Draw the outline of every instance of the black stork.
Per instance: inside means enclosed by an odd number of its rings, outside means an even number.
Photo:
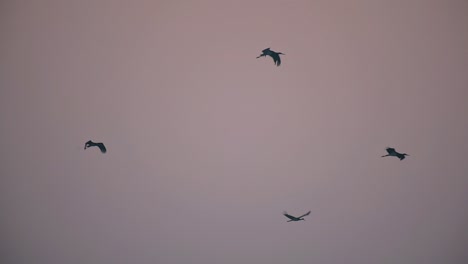
[[[302,217],[304,217],[310,214],[312,212],[310,211],[298,217],[292,216],[290,215],[286,212],[285,212],[282,214],[291,220],[286,221],[288,222],[295,221],[304,221],[306,220]]]
[[[388,153],[387,155],[381,156],[383,157],[392,156],[397,157],[401,160],[405,159],[405,156],[409,156],[409,155],[405,153],[401,153],[397,152],[394,148],[387,147],[389,148],[386,148],[386,150]]]
[[[102,153],[106,153],[107,151],[107,150],[103,143],[96,143],[90,140],[86,142],[85,145],[84,149],[86,149],[90,147],[97,146],[100,150]]]
[[[280,56],[278,55],[286,55],[280,52],[277,52],[273,51],[269,48],[262,50],[262,54],[257,57],[258,58],[267,56],[267,55],[273,58],[274,63],[276,66],[280,66],[281,62]]]

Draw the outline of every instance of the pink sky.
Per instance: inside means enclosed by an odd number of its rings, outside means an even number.
[[[418,0],[195,1],[67,1],[59,0],[25,1],[2,1],[0,5],[0,86],[1,160],[0,223],[3,263],[134,264],[234,264],[245,263],[270,264],[296,263],[345,264],[468,264],[468,116],[468,0]],[[266,47],[285,53],[281,66],[276,68],[271,58],[254,59]],[[382,158],[388,145],[411,155],[406,159]],[[96,149],[82,150],[88,139],[105,143],[109,152],[103,155]],[[304,222],[290,223],[281,215],[284,209],[295,216],[312,210]]]

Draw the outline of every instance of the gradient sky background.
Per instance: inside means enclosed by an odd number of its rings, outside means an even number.
[[[0,2],[0,146],[1,152],[0,231],[2,263],[133,264],[236,264],[243,263],[274,264],[285,263],[316,264],[468,264],[468,1],[403,0],[207,1],[67,1],[59,0]],[[276,68],[271,58],[254,59],[266,47],[285,53],[282,66]],[[411,155],[408,159],[382,158],[388,145]],[[306,221],[286,224],[283,209],[296,216],[312,209]],[[102,154],[95,148],[82,150],[88,139],[107,144],[108,154]]]

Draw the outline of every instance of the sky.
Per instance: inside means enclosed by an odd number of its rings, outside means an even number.
[[[0,165],[0,219],[1,263],[137,264],[237,264],[242,263],[275,264],[283,263],[316,264],[461,264],[468,263],[468,117],[468,0],[322,0],[154,1],[60,0],[24,1],[3,0],[0,4]],[[285,54],[278,68],[270,57],[255,59],[267,47]],[[393,157],[381,158],[387,146],[409,155],[403,162]],[[83,149],[87,140],[104,143],[109,151],[104,155],[96,148]],[[282,211],[298,216],[311,210],[305,221],[287,223]]]

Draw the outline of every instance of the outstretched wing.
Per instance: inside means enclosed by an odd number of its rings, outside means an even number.
[[[272,52],[270,55],[273,59],[276,66],[280,66],[281,64],[281,60],[279,54],[277,53]]]
[[[284,212],[283,215],[292,220],[297,220],[299,219],[295,217],[288,214],[286,213],[288,212]]]
[[[405,159],[405,155],[398,153],[397,152],[397,157],[401,160]]]
[[[387,154],[391,154],[395,152],[395,149],[393,148],[388,148],[385,150],[389,153]]]
[[[312,212],[310,211],[305,214],[297,218],[301,218],[310,214]]]
[[[103,143],[98,143],[95,145],[97,145],[102,153],[106,153],[107,151],[107,150]]]

